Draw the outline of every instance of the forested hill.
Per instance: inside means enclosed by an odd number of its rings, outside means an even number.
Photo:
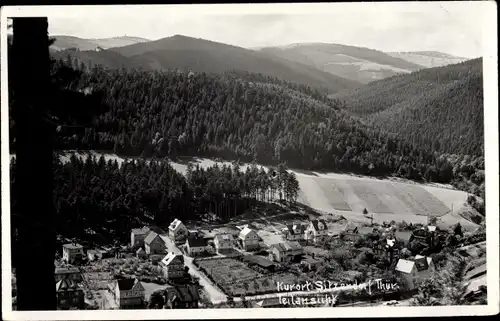
[[[482,156],[484,147],[483,120],[483,100],[482,59],[476,59],[453,65],[423,70],[406,75],[397,76],[371,83],[350,93],[340,94],[333,97],[344,100],[349,111],[361,117],[365,123],[398,136],[417,146],[442,153]]]
[[[315,99],[288,86],[243,80],[234,72],[220,74],[161,72],[148,72],[132,70],[107,70],[97,67],[84,74],[78,86],[105,93],[103,101],[109,108],[108,112],[96,118],[91,126],[83,131],[68,127],[61,131],[62,139],[58,144],[59,149],[80,149],[113,150],[120,155],[167,156],[185,155],[210,156],[249,161],[254,159],[263,164],[275,164],[286,161],[289,167],[320,170],[345,171],[371,175],[395,175],[412,179],[426,179],[431,181],[450,182],[453,178],[452,168],[448,162],[422,150],[413,149],[396,138],[385,135],[362,124],[345,110],[335,101]]]
[[[360,83],[333,75],[313,67],[251,50],[216,42],[177,35],[163,39],[100,51],[67,51],[52,53],[55,59],[65,58],[68,54],[86,64],[95,65],[99,64],[111,68],[140,68],[146,70],[158,70],[162,71],[175,69],[185,72],[191,71],[198,72],[212,72],[217,73],[237,70],[263,74],[296,83],[320,88],[329,93],[334,93],[344,90],[350,90],[361,85]]]

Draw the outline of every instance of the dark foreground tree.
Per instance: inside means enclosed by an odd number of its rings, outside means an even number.
[[[12,90],[16,103],[12,110],[16,125],[17,155],[16,179],[12,189],[16,198],[17,210],[12,216],[12,223],[15,234],[12,250],[17,282],[17,310],[56,310],[56,298],[54,277],[55,232],[53,228],[54,211],[52,199],[53,183],[52,161],[53,163],[52,145],[54,129],[45,119],[49,103],[48,95],[50,88],[50,67],[48,29],[47,18],[13,18],[13,36],[11,81]]]

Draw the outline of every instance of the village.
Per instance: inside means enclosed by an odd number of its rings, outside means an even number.
[[[71,243],[62,245],[62,259],[57,262],[55,275],[58,309],[137,309],[239,307],[263,308],[268,307],[283,307],[283,296],[308,297],[328,293],[338,295],[334,301],[324,302],[319,300],[315,306],[372,305],[401,305],[415,294],[420,283],[433,275],[437,268],[430,254],[437,253],[445,244],[449,245],[451,236],[462,231],[441,229],[434,224],[404,224],[392,222],[381,224],[357,224],[332,218],[334,214],[305,219],[303,215],[282,209],[281,214],[289,219],[281,221],[281,230],[249,221],[241,225],[222,224],[215,226],[202,226],[197,222],[184,222],[175,218],[166,229],[155,226],[146,226],[130,229],[130,244],[111,249],[85,249],[81,244]],[[304,290],[304,284],[328,283],[340,286],[322,286]],[[368,283],[383,284],[377,287],[367,288]],[[473,289],[471,297],[482,291]],[[484,253],[475,259],[485,259]],[[332,266],[339,268],[332,272]],[[384,288],[383,282],[390,284]]]

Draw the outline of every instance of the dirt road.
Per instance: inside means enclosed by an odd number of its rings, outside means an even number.
[[[199,279],[199,283],[203,287],[210,298],[211,302],[215,304],[227,301],[227,296],[212,283],[193,263],[193,258],[184,255],[181,251],[172,241],[167,235],[160,235],[165,242],[168,248],[168,252],[172,252],[176,254],[180,254],[184,256],[185,266],[189,267],[189,273]]]

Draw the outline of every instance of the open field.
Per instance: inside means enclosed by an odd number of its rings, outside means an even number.
[[[298,201],[305,205],[322,212],[340,214],[349,220],[368,223],[370,215],[366,217],[361,213],[365,207],[373,217],[374,222],[380,223],[384,221],[403,221],[415,223],[425,223],[427,219],[426,215],[438,217],[438,224],[449,226],[459,222],[468,229],[472,229],[477,225],[460,216],[454,214],[465,206],[468,193],[461,191],[455,190],[449,186],[437,184],[420,184],[395,178],[381,179],[345,174],[309,172],[305,171],[295,171],[300,187]],[[216,164],[231,164],[231,162],[216,162],[209,159],[188,158],[170,164],[181,173],[185,173],[188,162],[206,167]],[[120,165],[124,159],[113,154],[103,154],[106,160],[116,160]],[[93,151],[86,154],[78,154],[85,159],[89,153],[96,157],[100,157],[99,153]],[[62,161],[68,161],[70,153],[61,156]],[[245,171],[249,164],[241,164],[240,168]],[[265,221],[255,222],[267,225]],[[275,233],[271,229],[269,233]]]

